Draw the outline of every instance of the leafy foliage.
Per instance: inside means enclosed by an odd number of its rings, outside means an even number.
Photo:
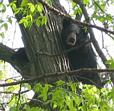
[[[114,68],[114,60],[112,59],[109,60],[108,59],[106,63],[109,65],[109,68]]]
[[[110,89],[105,88],[99,89],[98,89],[94,86],[88,85],[84,85],[80,83],[76,83],[72,82],[66,83],[65,82],[60,80],[61,81],[58,81],[54,84],[53,85],[47,84],[43,85],[40,83],[36,84],[35,88],[34,86],[35,91],[38,95],[36,102],[39,104],[39,100],[40,102],[40,106],[34,107],[30,107],[29,105],[25,104],[23,108],[17,110],[16,107],[15,108],[17,102],[15,101],[19,101],[15,98],[12,100],[14,101],[13,104],[16,104],[11,107],[10,111],[23,111],[21,110],[28,111],[44,111],[57,110],[57,109],[60,111],[108,111],[113,111],[114,109],[114,88]]]
[[[47,23],[47,19],[43,12],[44,12],[44,10],[43,5],[39,2],[36,4],[34,4],[30,2],[27,0],[23,0],[20,5],[20,7],[17,7],[16,4],[18,2],[14,1],[11,3],[10,4],[10,5],[12,8],[15,14],[19,15],[20,13],[23,17],[19,20],[21,21],[19,23],[24,25],[25,28],[30,28],[34,22],[37,26],[41,26],[46,24]]]
[[[3,15],[6,13],[7,7],[5,4],[1,3],[0,4],[0,37],[3,37],[1,38],[5,37],[5,33],[8,29],[8,24],[12,24],[12,20],[11,17],[7,16],[4,17]]]
[[[36,84],[36,86],[34,86],[34,90],[37,95],[38,95],[37,98],[36,102],[38,102],[40,106],[34,107],[30,107],[28,103],[31,99],[28,99],[26,94],[20,94],[21,86],[26,87],[26,85],[22,85],[12,86],[5,88],[4,89],[5,92],[11,93],[11,95],[6,97],[9,101],[6,103],[10,109],[8,110],[13,111],[23,111],[21,110],[28,111],[46,111],[55,110],[57,109],[61,111],[114,111],[114,88],[110,89],[106,88],[98,89],[94,86],[88,85],[84,85],[80,83],[74,83],[72,82],[66,83],[63,81],[59,81],[54,84],[53,85],[49,84],[42,85],[41,83]],[[22,0],[21,4],[17,8],[17,3],[15,0],[8,6],[11,6],[13,10],[16,15],[22,15],[22,17],[20,17],[20,21],[19,23],[24,25],[26,28],[30,28],[34,22],[38,27],[39,27],[46,24],[47,22],[47,18],[45,15],[43,6],[39,1],[36,5],[32,3],[27,0]],[[83,0],[83,2],[87,9],[90,10],[92,9],[90,16],[90,18],[93,22],[95,20],[100,22],[105,28],[109,28],[114,29],[113,15],[111,13],[107,13],[107,10],[109,6],[109,4],[114,4],[114,0],[92,0],[94,1],[87,0]],[[71,1],[73,0],[68,0],[72,5],[73,15],[77,14],[82,15],[82,10],[79,6],[79,5],[73,2]],[[7,18],[5,22],[2,18],[0,21],[0,29],[4,28],[6,31],[8,28],[8,23],[12,23],[12,22],[11,18]],[[6,7],[4,4],[0,3],[0,14],[5,12],[6,11]],[[110,69],[114,67],[114,60],[110,60],[106,63],[110,65]],[[0,79],[3,78],[3,73],[0,69]],[[5,82],[8,83],[15,81],[12,79],[10,79]],[[45,0],[50,4],[52,4],[53,0]],[[0,36],[4,37],[4,32],[0,32]],[[3,102],[2,97],[0,100],[1,104]],[[16,92],[14,91],[18,92],[20,93],[14,93]],[[27,88],[30,89],[31,91],[31,88]]]
[[[114,24],[113,20],[114,18],[113,13],[111,13],[110,9],[108,8],[113,7],[114,3],[114,1],[112,0],[99,0],[101,1],[97,0],[83,0],[83,3],[82,3],[86,8],[87,10],[88,8],[89,18],[90,19],[95,23],[96,21],[100,23],[105,27],[103,28],[107,28],[114,29],[114,26],[113,28]],[[71,16],[79,15],[82,16],[83,14],[82,15],[82,10],[78,4],[75,0],[67,0],[71,5],[71,12],[72,12]]]

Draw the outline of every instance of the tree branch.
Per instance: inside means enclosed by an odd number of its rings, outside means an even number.
[[[1,43],[0,44],[0,59],[10,63],[12,63],[11,56],[16,52],[14,50],[6,46]]]
[[[76,23],[76,24],[90,27],[95,28],[102,31],[112,34],[114,34],[114,31],[109,30],[102,27],[101,27],[94,25],[93,25],[89,23],[84,23],[77,20],[72,19],[71,16],[65,13],[64,13],[57,9],[49,5],[49,4],[42,0],[39,0],[39,3],[40,1],[43,5],[47,7],[47,9],[48,9],[58,15],[66,18],[70,20],[74,23]],[[75,2],[77,1],[75,0],[74,0]]]
[[[108,67],[108,65],[106,63],[107,60],[104,54],[100,48],[98,43],[96,39],[93,31],[91,27],[88,27],[89,32],[92,40],[92,42],[97,52],[101,58],[106,67]],[[82,1],[80,0],[72,0],[75,2],[78,4],[79,4],[80,8],[81,8],[87,23],[91,24],[89,17],[89,16],[85,7]]]
[[[3,94],[1,93],[6,94],[12,94],[17,95],[26,93],[30,91],[31,90],[24,90],[26,91],[22,91],[19,93],[12,92],[4,91],[0,91],[0,94]]]
[[[92,41],[93,44],[97,52],[101,58],[104,64],[107,68],[109,68],[108,64],[106,64],[107,59],[106,58],[104,54],[100,48],[98,43],[96,39],[93,31],[91,27],[88,27],[89,31]],[[75,2],[78,4],[79,4],[80,8],[81,8],[87,23],[91,24],[89,17],[89,16],[85,7],[82,1],[83,0],[72,0]],[[114,85],[114,75],[113,72],[110,76],[113,83]],[[114,32],[114,31],[113,30],[113,32]]]
[[[82,68],[84,69],[72,70],[74,71],[60,72],[50,73],[43,75],[31,78],[32,79],[28,79],[15,82],[8,83],[2,84],[0,84],[0,87],[5,87],[9,86],[16,85],[24,83],[32,83],[37,81],[38,82],[42,82],[42,80],[44,84],[44,82],[47,78],[51,78],[51,79],[59,77],[57,78],[61,77],[68,76],[71,76],[76,75],[82,73],[88,73],[88,72],[92,74],[93,73],[97,73],[95,72],[99,73],[98,72],[100,73],[105,72],[110,73],[114,72],[114,69],[98,69],[86,68]]]
[[[21,66],[23,65],[19,63],[21,62],[17,59],[18,60],[14,60],[11,58],[12,56],[15,52],[14,50],[5,45],[1,43],[0,44],[0,59],[5,61],[11,64],[18,72],[22,74],[27,72],[27,71],[26,67]],[[24,65],[26,66],[26,64]]]

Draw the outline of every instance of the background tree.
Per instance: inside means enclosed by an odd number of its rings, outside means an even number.
[[[75,15],[80,15],[84,16],[84,23],[80,21],[72,19],[66,12],[64,8],[60,5],[59,0],[48,1],[47,0],[48,4],[45,2],[41,0],[37,1],[38,0],[27,0],[19,1],[11,3],[13,1],[11,0],[9,1],[10,5],[16,15],[17,20],[20,24],[20,28],[22,33],[22,37],[26,54],[27,54],[28,59],[22,59],[23,55],[19,54],[24,51],[23,50],[19,51],[18,55],[20,55],[16,59],[14,56],[16,52],[12,49],[2,44],[0,44],[0,59],[10,63],[22,76],[25,80],[20,83],[28,82],[32,82],[32,84],[35,79],[35,83],[40,81],[40,82],[44,83],[48,82],[51,83],[61,79],[67,81],[72,79],[72,76],[67,76],[69,75],[64,72],[68,72],[70,74],[74,74],[77,72],[70,72],[69,61],[68,61],[66,56],[65,55],[65,51],[63,51],[63,45],[61,41],[61,34],[63,18],[66,18],[76,24],[86,26],[88,27],[88,31],[90,34],[91,39],[94,46],[97,52],[101,58],[106,67],[109,67],[106,63],[107,60],[103,53],[100,49],[93,32],[92,27],[96,28],[110,35],[114,33],[114,32],[109,30],[110,28],[109,23],[110,23],[114,24],[112,22],[113,19],[111,15],[105,13],[105,9],[109,2],[113,2],[111,1],[104,2],[96,1],[87,1],[75,0],[71,1],[74,11]],[[99,27],[95,25],[91,25],[91,18],[92,20],[96,19],[99,21],[103,22],[104,28]],[[90,17],[88,15],[87,11],[85,7],[89,8],[91,7],[96,9]],[[113,59],[110,63],[112,67],[113,65]],[[98,14],[102,14],[101,15],[97,15],[97,11],[98,12],[100,12]],[[89,70],[92,71],[98,71],[96,70]],[[112,80],[113,82],[113,78],[112,76]],[[81,73],[81,70],[80,72],[77,73]],[[16,84],[18,83],[13,83]]]

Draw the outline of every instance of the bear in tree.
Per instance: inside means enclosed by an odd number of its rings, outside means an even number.
[[[63,28],[61,33],[62,41],[62,42],[64,46],[65,50],[67,50],[69,49],[68,53],[67,51],[66,51],[67,53],[67,57],[68,55],[69,63],[72,71],[73,70],[84,68],[97,68],[97,65],[96,56],[93,50],[92,46],[90,42],[88,42],[90,39],[88,35],[87,29],[86,31],[84,28],[85,27],[77,26],[79,25],[73,23],[69,20],[67,19],[63,19]],[[79,74],[76,74],[76,80],[80,81],[85,84],[89,84],[96,85],[98,87],[102,87],[101,81],[99,76],[98,73],[83,73]],[[88,44],[85,44],[86,43]]]

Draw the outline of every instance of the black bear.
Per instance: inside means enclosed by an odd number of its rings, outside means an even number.
[[[87,30],[86,30],[82,27],[77,25],[77,24],[72,23],[71,21],[67,19],[63,19],[63,28],[61,33],[62,41],[62,42],[64,46],[65,50],[69,50],[68,52],[66,51],[67,52],[68,60],[69,58],[69,63],[72,71],[73,70],[84,68],[97,68],[97,65],[96,56],[93,50],[92,46],[90,42],[88,44],[84,44],[90,40],[90,39],[88,35]],[[98,74],[99,73],[82,73],[80,74],[76,74],[76,80],[83,82],[81,83],[96,85],[98,87],[102,87],[100,78]]]

